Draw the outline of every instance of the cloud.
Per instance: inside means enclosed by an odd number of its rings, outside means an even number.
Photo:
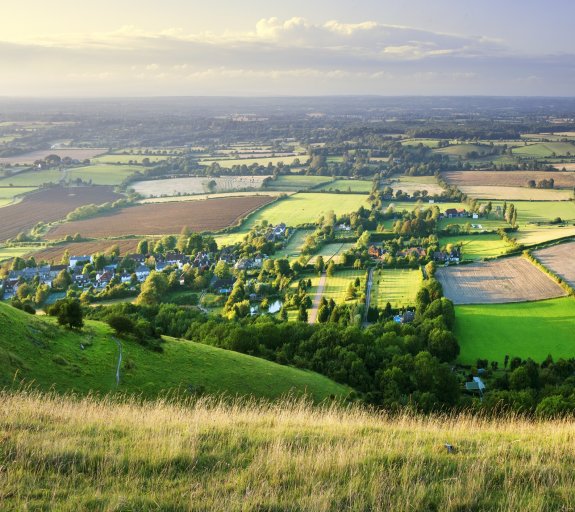
[[[370,21],[352,24],[333,20],[317,25],[299,16],[286,20],[268,18],[259,20],[252,30],[241,32],[226,31],[221,33],[185,33],[176,27],[150,33],[133,26],[124,26],[113,32],[89,34],[69,34],[54,38],[37,37],[25,43],[0,42],[0,64],[3,70],[0,95],[45,93],[126,95],[141,94],[486,94],[570,94],[575,81],[575,59],[572,55],[554,56],[521,56],[512,54],[501,42],[479,37],[439,33],[410,27],[387,25]],[[534,76],[547,76],[550,80],[532,80]]]

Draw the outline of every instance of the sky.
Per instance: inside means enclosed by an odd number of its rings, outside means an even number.
[[[573,96],[575,89],[575,32],[572,28],[575,11],[574,0],[409,0],[306,0],[242,0],[97,0],[21,0],[4,3],[0,17],[0,96],[93,96],[180,96],[215,95],[248,96],[303,95],[460,95]]]

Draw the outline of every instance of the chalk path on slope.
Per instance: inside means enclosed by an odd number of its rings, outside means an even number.
[[[313,325],[316,321],[320,302],[323,295],[324,290],[326,281],[326,272],[323,272],[320,278],[318,285],[317,291],[312,303],[312,308],[308,316],[308,323]]]

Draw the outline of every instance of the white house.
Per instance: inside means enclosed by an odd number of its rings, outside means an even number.
[[[81,256],[70,256],[69,261],[69,267],[70,269],[74,269],[77,265],[79,263],[83,263],[88,262],[93,263],[93,257],[90,255],[83,255]]]

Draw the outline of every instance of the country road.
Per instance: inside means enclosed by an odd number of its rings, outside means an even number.
[[[119,386],[120,380],[120,371],[122,360],[122,345],[120,341],[117,338],[113,337],[113,338],[117,345],[119,349],[119,354],[116,371],[116,385]]]
[[[370,305],[371,297],[371,293],[373,282],[373,267],[369,270],[366,288],[365,312],[364,317],[364,325],[368,323],[367,321],[367,317]]]
[[[308,324],[314,324],[317,320],[317,316],[320,302],[323,295],[324,290],[326,281],[326,272],[324,271],[321,276],[319,282],[315,297],[314,298],[312,303],[312,307],[308,314]]]

